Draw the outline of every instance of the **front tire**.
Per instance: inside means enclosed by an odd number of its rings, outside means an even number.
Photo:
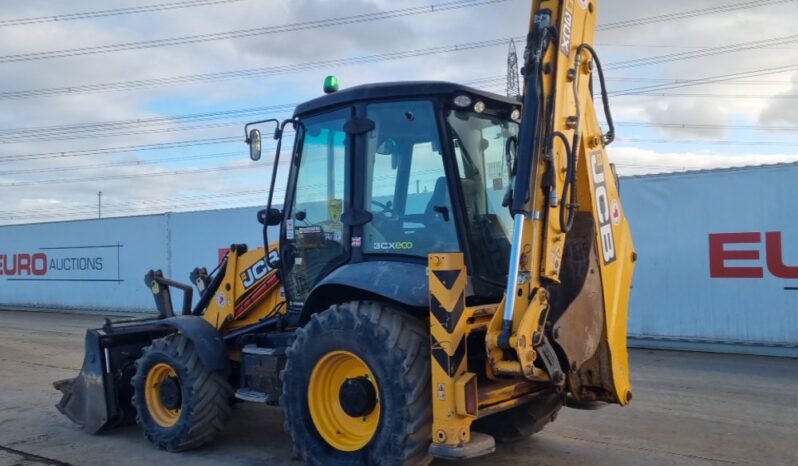
[[[193,343],[183,335],[176,334],[154,340],[151,345],[145,348],[142,355],[136,362],[136,372],[132,379],[134,393],[132,403],[137,412],[136,422],[144,429],[145,437],[160,448],[170,451],[181,451],[196,448],[211,442],[220,431],[231,410],[229,402],[232,390],[223,373],[206,371],[195,351]]]
[[[297,332],[297,338],[287,353],[287,361],[283,376],[284,387],[280,402],[285,414],[285,429],[292,437],[296,452],[311,465],[381,464],[388,465],[416,465],[429,463],[428,448],[431,436],[431,409],[429,335],[420,321],[395,308],[375,302],[352,302],[333,306],[319,314],[313,315],[309,323]]]

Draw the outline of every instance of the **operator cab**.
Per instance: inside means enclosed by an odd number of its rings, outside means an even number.
[[[426,285],[427,253],[464,251],[469,273],[469,300],[473,302],[496,302],[501,298],[506,277],[513,221],[503,202],[510,186],[515,144],[519,128],[520,104],[517,100],[446,82],[404,82],[363,85],[335,92],[299,105],[290,124],[297,129],[284,206],[281,213],[280,264],[290,305],[299,306],[330,281],[383,297],[391,288],[402,289],[404,294],[387,297],[412,306],[427,306],[427,288],[414,293],[397,286],[397,279]],[[359,277],[357,264],[371,263]],[[373,262],[380,262],[387,273],[383,277]]]

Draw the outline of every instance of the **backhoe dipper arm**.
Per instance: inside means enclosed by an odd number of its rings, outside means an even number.
[[[618,198],[617,183],[604,149],[615,137],[598,56],[593,48],[598,0],[534,0],[523,70],[525,89],[523,115],[519,136],[514,184],[510,205],[514,223],[505,297],[490,327],[486,340],[493,377],[522,375],[529,380],[551,382],[575,398],[625,403],[631,398],[626,345],[626,317],[634,258],[631,235]],[[593,102],[592,72],[598,71],[605,114],[611,130],[602,134]]]

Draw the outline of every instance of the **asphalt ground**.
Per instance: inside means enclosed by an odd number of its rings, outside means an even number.
[[[798,360],[791,359],[719,354],[634,350],[630,351],[635,399],[629,407],[609,407],[596,411],[563,410],[556,422],[535,436],[515,444],[499,445],[495,454],[463,463],[469,465],[704,465],[709,464],[798,465]],[[160,451],[149,444],[136,426],[124,427],[103,435],[92,436],[82,433],[55,409],[60,394],[52,388],[52,381],[75,376],[82,364],[84,329],[100,325],[101,317],[94,315],[0,311],[0,465],[159,465],[300,465],[292,456],[291,440],[282,430],[282,415],[279,410],[249,403],[237,404],[226,431],[214,444],[197,451],[174,453]]]

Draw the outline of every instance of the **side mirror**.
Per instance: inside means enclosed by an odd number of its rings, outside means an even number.
[[[258,222],[266,226],[274,226],[279,225],[282,221],[282,212],[280,209],[272,208],[268,211],[268,213],[266,209],[259,210],[257,216]]]
[[[257,129],[252,129],[249,133],[247,142],[248,142],[250,149],[250,156],[251,160],[256,161],[260,160],[261,156],[262,144],[262,139],[260,131]]]

